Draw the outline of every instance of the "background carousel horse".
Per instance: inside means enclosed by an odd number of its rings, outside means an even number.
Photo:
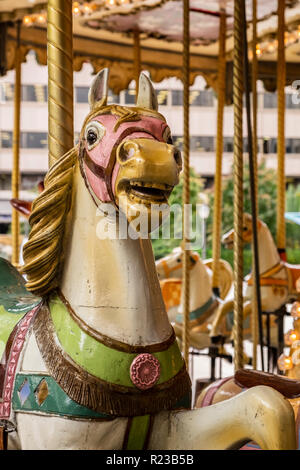
[[[281,260],[269,229],[266,224],[258,219],[258,238],[260,279],[262,311],[269,312],[274,312],[284,305],[293,298],[297,297],[296,285],[296,281],[300,275],[300,266],[291,265]],[[251,312],[251,303],[253,284],[253,280],[252,275],[248,275],[245,280],[244,297],[244,311],[245,325],[244,338],[251,338],[251,331],[249,319]],[[233,298],[228,297],[220,307],[215,318],[211,334],[213,336],[220,334],[225,334],[220,332],[220,327],[225,323],[221,321],[229,314],[232,316],[233,304]],[[243,219],[243,229],[242,238],[245,243],[252,243],[252,216],[245,213]],[[276,346],[278,341],[277,334],[277,327],[275,321],[275,317],[271,315],[271,344]],[[231,230],[223,236],[222,241],[228,249],[233,247],[234,230]]]
[[[209,334],[213,317],[221,300],[213,294],[211,279],[212,279],[211,260],[202,261],[198,253],[194,251],[190,257],[190,338],[191,346],[197,349],[204,349],[211,345]],[[183,309],[182,286],[182,267],[183,251],[181,247],[177,247],[170,254],[156,262],[156,267],[164,301],[169,319],[173,323],[174,329],[178,338],[182,338],[182,313]],[[225,298],[230,290],[233,278],[232,267],[225,261],[221,260],[220,265],[221,273],[220,277],[222,281],[221,290],[221,298]]]
[[[25,265],[23,271],[27,276],[26,291],[23,277],[5,260],[0,259],[1,325],[0,343],[2,356],[1,368],[0,443],[8,430],[8,447],[26,449],[216,449],[238,448],[249,440],[254,440],[264,449],[294,449],[296,444],[292,408],[278,392],[268,387],[255,387],[227,402],[203,409],[190,410],[191,383],[165,310],[156,271],[150,238],[142,238],[134,229],[130,238],[118,232],[125,219],[127,229],[138,213],[142,220],[150,222],[159,202],[165,203],[178,178],[181,167],[180,155],[171,142],[170,131],[163,117],[157,111],[156,95],[148,78],[141,73],[136,107],[130,108],[107,104],[108,84],[108,70],[104,69],[96,76],[89,94],[91,110],[83,125],[79,145],[66,154],[53,165],[45,179],[45,191],[35,200],[30,218],[31,230],[24,252]]]
[[[200,408],[210,406],[224,401],[234,397],[248,389],[254,386],[263,385],[267,384],[284,395],[289,401],[293,408],[295,420],[298,446],[300,449],[300,381],[264,372],[245,369],[237,371],[233,377],[228,377],[215,381],[202,390],[196,401],[195,407]]]

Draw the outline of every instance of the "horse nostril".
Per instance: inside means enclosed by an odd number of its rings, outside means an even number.
[[[122,144],[118,152],[118,157],[121,162],[125,162],[126,161],[134,156],[136,151],[136,147],[133,143],[125,142],[126,143]]]
[[[182,159],[180,150],[177,148],[175,148],[174,151],[174,158],[176,162],[177,165],[181,168],[182,168]]]

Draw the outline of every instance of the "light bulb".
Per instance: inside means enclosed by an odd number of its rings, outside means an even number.
[[[281,354],[278,359],[277,362],[277,363],[279,370],[284,371],[285,371],[289,370],[293,368],[293,362],[291,357],[283,354]]]
[[[23,21],[24,25],[28,26],[31,25],[32,25],[33,21],[33,19],[29,16],[24,16]]]
[[[83,8],[84,12],[87,13],[91,13],[93,9],[93,6],[88,3],[84,3]]]
[[[296,319],[300,318],[300,302],[296,301],[292,304],[291,312],[291,316],[295,318]]]
[[[292,346],[293,343],[299,339],[299,333],[295,330],[290,329],[285,335],[284,337],[285,341],[285,344],[288,346]]]
[[[74,2],[73,4],[73,8],[72,10],[74,15],[76,15],[80,14],[80,7],[79,2]]]
[[[46,21],[46,15],[40,14],[37,16],[37,22],[41,23],[45,23]]]
[[[261,48],[259,44],[257,44],[256,47],[256,55],[259,56],[263,53],[262,52]]]

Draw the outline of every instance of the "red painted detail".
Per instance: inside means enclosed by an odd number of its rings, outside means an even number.
[[[201,408],[202,407],[210,406],[212,404],[213,400],[214,397],[216,393],[221,386],[228,381],[234,377],[230,376],[219,380],[214,383],[207,391],[201,404]]]
[[[8,360],[5,377],[4,384],[4,394],[3,401],[0,405],[0,419],[9,418],[10,414],[11,404],[11,399],[12,395],[15,376],[18,361],[25,341],[26,335],[31,324],[33,318],[36,312],[40,305],[34,308],[20,321],[16,335],[13,342]]]

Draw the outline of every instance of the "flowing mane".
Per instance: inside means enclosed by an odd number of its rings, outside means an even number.
[[[29,219],[31,229],[28,242],[25,244],[23,253],[25,264],[21,271],[27,275],[27,281],[26,288],[35,294],[43,296],[58,286],[59,274],[61,262],[62,249],[66,220],[71,204],[72,194],[73,173],[79,150],[75,147],[56,162],[47,174],[44,182],[45,188],[41,195],[33,202],[32,213]]]

